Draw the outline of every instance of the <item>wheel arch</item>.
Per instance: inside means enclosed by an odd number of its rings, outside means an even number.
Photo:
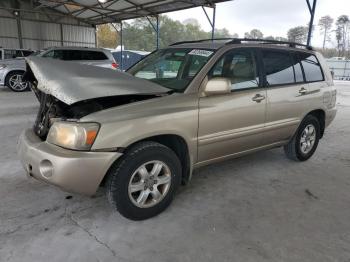
[[[25,70],[21,69],[11,69],[11,70],[7,72],[4,78],[5,80],[5,85],[7,82],[9,74],[18,72],[23,73],[25,73]]]
[[[4,86],[9,87],[7,88],[11,89],[8,85],[9,78],[12,73],[23,73],[24,75],[25,71],[26,70],[18,69],[11,69],[11,70],[7,72],[4,78]]]
[[[128,147],[118,148],[118,152],[123,153],[130,148],[136,144],[141,142],[148,141],[153,141],[168,147],[177,155],[180,161],[182,170],[182,176],[181,181],[183,185],[187,184],[191,178],[192,171],[191,162],[190,152],[189,146],[185,139],[179,135],[173,134],[163,134],[151,136],[137,140],[127,146]],[[107,175],[105,175],[101,183],[102,186],[105,182]]]
[[[320,124],[320,138],[322,138],[324,134],[325,128],[325,111],[322,109],[317,109],[308,113],[305,117],[309,115],[311,115],[317,118]]]

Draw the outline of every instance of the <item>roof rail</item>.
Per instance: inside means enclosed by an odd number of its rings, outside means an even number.
[[[272,44],[283,45],[287,45],[290,47],[295,47],[293,48],[299,47],[303,47],[307,49],[308,50],[314,50],[311,46],[294,42],[264,39],[260,39],[240,38],[215,38],[213,39],[206,39],[196,40],[184,41],[176,42],[170,45],[171,46],[182,44],[191,43],[195,43],[211,41],[219,41],[226,40],[228,41],[224,44],[240,44],[243,42],[258,42],[261,44]]]
[[[227,44],[240,44],[243,42],[258,42],[262,44],[278,44],[287,45],[290,47],[296,47],[298,46],[303,47],[309,50],[313,50],[313,48],[311,46],[299,43],[286,41],[273,40],[265,39],[259,39],[241,38],[233,38],[232,40],[226,43]]]
[[[176,42],[169,45],[169,46],[180,45],[178,44],[194,43],[204,42],[211,41],[218,41],[225,40],[229,41],[234,39],[232,38],[217,38],[211,39],[211,38],[209,39],[204,39],[196,40],[182,41]]]

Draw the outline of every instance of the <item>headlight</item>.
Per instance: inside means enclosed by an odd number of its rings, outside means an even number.
[[[68,122],[54,122],[49,131],[47,138],[47,142],[66,148],[76,150],[90,150],[94,142],[98,132],[99,128],[99,123],[90,123]]]
[[[6,68],[7,66],[8,65],[2,64],[0,64],[0,70]]]

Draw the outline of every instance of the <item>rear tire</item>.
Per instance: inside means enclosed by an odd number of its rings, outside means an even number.
[[[175,153],[169,148],[161,144],[150,141],[144,141],[136,144],[126,151],[122,157],[112,166],[107,175],[106,185],[107,197],[111,205],[114,207],[125,217],[132,220],[143,220],[155,216],[163,211],[169,206],[172,201],[176,191],[181,182],[181,165],[179,160]]]
[[[7,74],[5,81],[5,85],[10,89],[15,92],[20,92],[29,91],[30,89],[30,83],[28,82],[23,82],[22,79],[24,72],[20,71],[14,71]]]
[[[288,144],[284,146],[284,150],[287,157],[295,161],[305,161],[309,159],[314,153],[318,145],[320,137],[320,124],[318,120],[315,116],[311,115],[307,115],[302,122],[299,127],[295,134]]]

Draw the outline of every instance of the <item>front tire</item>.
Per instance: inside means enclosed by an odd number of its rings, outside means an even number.
[[[107,197],[111,205],[115,207],[123,216],[132,220],[143,220],[155,216],[165,210],[170,204],[181,181],[181,165],[179,160],[175,153],[169,148],[161,144],[150,141],[144,141],[133,146],[125,152],[121,159],[116,161],[107,174],[106,189]]]
[[[288,144],[284,146],[284,150],[287,157],[293,160],[298,161],[305,161],[309,159],[314,153],[317,148],[319,142],[320,136],[320,125],[319,121],[315,116],[311,115],[307,115],[302,122],[299,127],[297,131],[293,137]]]
[[[15,92],[20,92],[29,91],[30,89],[30,83],[28,82],[23,82],[22,79],[24,72],[20,71],[14,71],[7,74],[5,81],[5,85],[10,89]]]

